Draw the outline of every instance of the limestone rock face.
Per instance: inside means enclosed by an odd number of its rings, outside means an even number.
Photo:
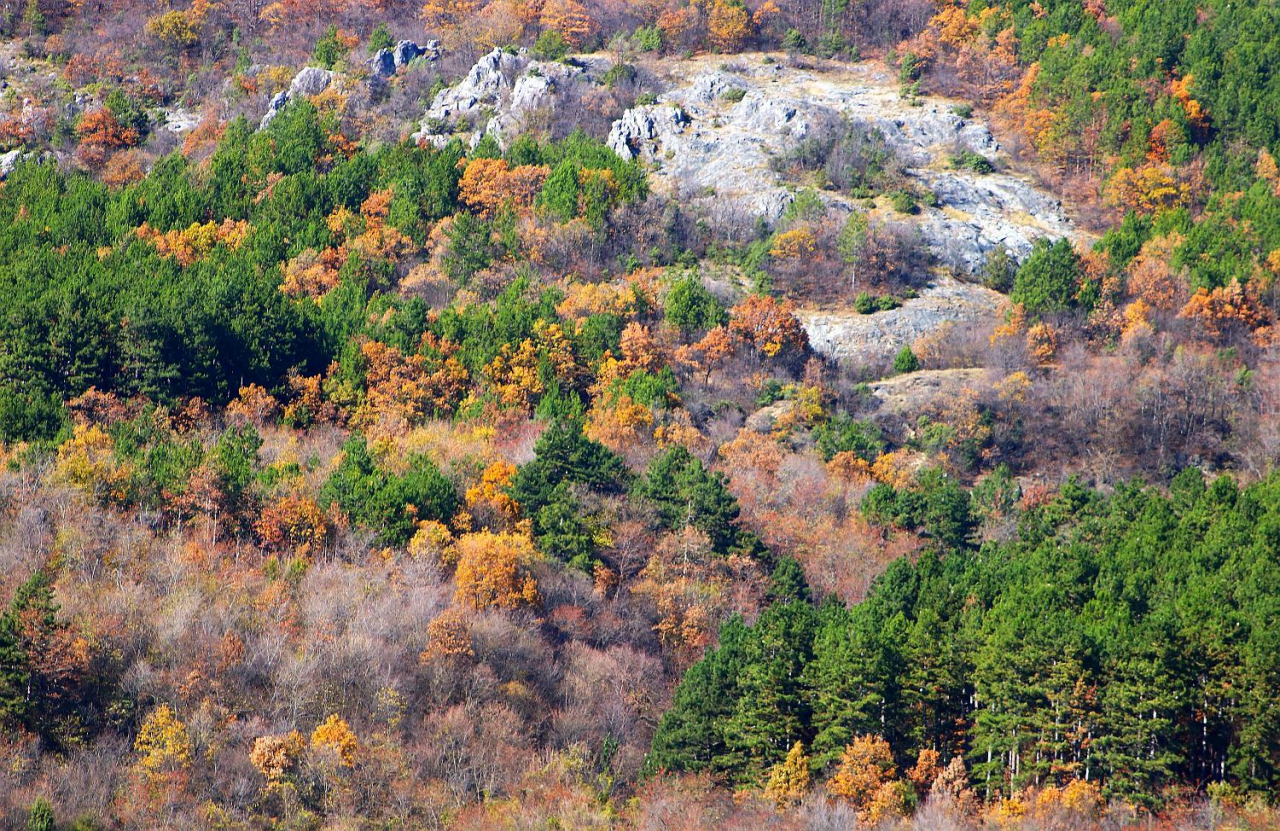
[[[423,46],[419,46],[416,42],[408,40],[400,40],[392,51],[394,65],[397,70],[419,58],[424,58],[432,61],[438,59],[440,47],[437,40],[428,40]]]
[[[389,49],[384,48],[379,50],[371,57],[367,63],[373,76],[385,79],[395,74],[397,66],[393,52]]]
[[[534,117],[554,118],[557,110],[563,103],[589,87],[593,87],[612,64],[607,58],[583,57],[570,63],[534,61],[524,49],[513,52],[496,49],[479,59],[461,82],[436,94],[413,137],[442,145],[459,136],[473,147],[484,135],[491,135],[502,146],[527,128]]]
[[[178,107],[162,111],[164,129],[177,134],[184,134],[194,129],[201,122],[201,116],[198,112]]]
[[[851,309],[800,310],[796,313],[808,335],[812,348],[818,353],[847,365],[880,364],[889,362],[904,345],[910,345],[923,335],[931,333],[948,323],[958,325],[996,325],[1003,296],[987,288],[942,276],[917,297],[906,301],[899,308],[870,314],[859,314]]]
[[[513,53],[497,48],[481,57],[462,80],[457,84],[436,94],[414,138],[425,138],[444,144],[451,138],[455,129],[464,125],[468,130],[487,115],[496,111],[513,89],[517,75],[528,65],[529,59],[523,50]]]
[[[0,155],[0,179],[5,178],[14,168],[23,155],[21,150],[14,149]]]
[[[830,138],[847,129],[879,134],[906,166],[906,174],[937,196],[937,208],[923,208],[915,217],[892,217],[915,226],[939,263],[961,274],[979,272],[990,250],[1003,245],[1018,259],[1029,253],[1036,238],[1065,236],[1073,231],[1057,199],[1016,174],[1001,172],[986,174],[950,169],[949,156],[963,149],[999,163],[1001,148],[989,129],[980,122],[957,115],[946,101],[924,98],[917,107],[902,99],[896,81],[879,65],[868,63],[822,71],[787,67],[748,56],[737,56],[733,70],[713,66],[709,58],[675,62],[668,67],[670,89],[655,104],[633,107],[614,123],[608,143],[621,157],[648,162],[654,189],[706,213],[712,220],[750,231],[760,221],[776,224],[794,197],[794,191],[770,165],[802,140]],[[818,193],[829,207],[852,211],[854,201],[831,190]]]
[[[316,67],[306,67],[298,72],[292,80],[288,91],[291,98],[295,98],[299,96],[315,96],[326,90],[334,80],[335,75],[333,71]]]

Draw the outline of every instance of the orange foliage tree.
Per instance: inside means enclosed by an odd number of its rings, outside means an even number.
[[[807,334],[793,312],[793,305],[788,301],[779,301],[772,297],[751,294],[732,309],[729,327],[731,333],[754,345],[760,352],[772,358],[786,353],[803,353],[809,345]]]
[[[576,0],[547,0],[542,9],[540,20],[542,28],[559,32],[565,42],[575,47],[583,45],[593,34],[596,25],[586,6]]]
[[[736,52],[745,48],[753,33],[751,14],[741,0],[715,0],[710,9],[707,20],[707,30],[710,46],[718,52]]]
[[[412,426],[438,413],[452,411],[466,392],[469,375],[456,356],[457,346],[426,331],[417,354],[405,356],[399,348],[376,341],[366,341],[361,348],[366,370],[367,396],[351,419],[354,425],[366,427],[382,422]]]
[[[525,165],[512,168],[502,159],[476,158],[468,163],[459,182],[459,200],[470,210],[485,218],[490,218],[504,207],[509,206],[524,210],[531,208],[549,172],[548,166]]]
[[[1251,330],[1266,325],[1270,320],[1270,314],[1266,306],[1261,303],[1252,285],[1242,286],[1239,281],[1234,280],[1229,285],[1212,289],[1199,288],[1180,312],[1179,317],[1195,320],[1213,337],[1222,337],[1232,326],[1242,326]]]

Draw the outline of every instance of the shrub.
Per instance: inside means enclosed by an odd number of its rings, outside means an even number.
[[[655,52],[662,49],[662,32],[657,25],[638,27],[634,33],[632,39],[636,49],[642,52]]]
[[[918,212],[918,206],[915,198],[910,192],[903,190],[899,190],[889,194],[890,204],[897,212],[910,215]]]
[[[964,150],[951,156],[950,161],[953,168],[960,169],[967,169],[979,174],[988,174],[994,172],[994,167],[990,160],[978,153],[968,150]]]
[[[54,831],[56,824],[52,806],[48,799],[39,796],[31,806],[28,814],[27,831]]]
[[[807,41],[802,32],[795,28],[790,28],[784,35],[781,41],[781,47],[788,52],[801,52],[805,50],[807,46]]]

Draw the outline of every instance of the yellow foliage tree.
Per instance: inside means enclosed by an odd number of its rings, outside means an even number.
[[[526,533],[496,533],[482,531],[462,535],[453,546],[453,555],[457,561],[455,603],[477,609],[485,609],[493,607],[510,609],[538,603],[537,582],[528,569],[537,557],[533,544]]]
[[[896,774],[892,751],[887,741],[882,737],[874,735],[857,736],[845,749],[835,773],[827,783],[827,790],[833,796],[846,799],[861,812],[870,807],[883,786],[892,782]]]
[[[1187,206],[1191,200],[1191,188],[1179,180],[1175,172],[1170,166],[1159,164],[1145,164],[1135,168],[1121,168],[1114,173],[1105,189],[1105,197],[1108,202],[1124,209],[1142,213],[1152,213]]]
[[[144,721],[135,742],[134,748],[140,755],[138,766],[146,775],[157,775],[182,770],[190,766],[192,758],[191,742],[186,725],[178,719],[174,710],[168,704],[162,704],[150,713]]]
[[[199,42],[199,29],[202,22],[189,12],[173,10],[151,17],[145,25],[145,32],[170,47],[184,49]]]
[[[709,11],[707,22],[709,42],[713,49],[722,52],[736,52],[743,49],[752,35],[752,21],[750,13],[743,3],[732,0],[715,0]]]
[[[770,255],[778,259],[793,260],[812,256],[816,252],[817,246],[813,232],[807,228],[795,228],[777,235],[770,250]]]
[[[805,753],[802,743],[797,741],[790,750],[785,759],[772,767],[764,790],[765,796],[776,804],[779,809],[790,807],[800,802],[807,793],[810,786],[809,759]]]
[[[513,480],[517,470],[516,466],[504,460],[499,460],[488,466],[484,471],[479,482],[466,490],[465,498],[468,509],[474,513],[478,508],[487,507],[504,519],[514,518],[520,506],[506,493]]]
[[[467,18],[481,9],[484,4],[482,0],[428,0],[421,9],[421,17],[428,28],[448,28],[457,26]]]
[[[122,502],[127,499],[132,478],[132,468],[116,460],[114,444],[110,436],[97,425],[78,424],[74,428],[73,437],[58,448],[57,461],[54,471],[55,477],[80,489],[98,501]]]
[[[354,765],[359,746],[356,736],[346,721],[336,714],[331,714],[327,720],[315,728],[310,738],[310,744],[313,751],[333,754],[341,766],[350,767]]]

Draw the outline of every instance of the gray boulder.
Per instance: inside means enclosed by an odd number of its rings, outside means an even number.
[[[4,179],[14,168],[23,155],[21,150],[13,150],[0,155],[0,180]]]
[[[287,90],[282,90],[272,97],[269,102],[267,110],[260,123],[259,129],[265,129],[275,117],[287,104],[289,100],[289,94]]]
[[[265,129],[278,113],[291,101],[300,96],[311,97],[324,92],[332,83],[335,77],[335,72],[317,67],[306,67],[293,78],[288,89],[273,96],[261,121],[259,129]]]
[[[621,118],[614,122],[607,140],[608,146],[620,157],[628,161],[638,158],[654,161],[656,148],[665,139],[681,133],[691,121],[682,108],[668,104],[655,104],[635,107],[626,111]]]
[[[419,47],[415,42],[408,40],[402,40],[397,43],[392,52],[393,65],[396,69],[406,65],[412,61],[425,54],[425,50]]]
[[[379,50],[374,55],[367,63],[373,76],[380,78],[388,78],[395,74],[397,68],[397,64],[392,50],[384,48]]]
[[[299,96],[315,96],[326,90],[330,86],[336,74],[329,70],[316,67],[305,67],[292,79],[289,89],[290,98],[295,98]]]

